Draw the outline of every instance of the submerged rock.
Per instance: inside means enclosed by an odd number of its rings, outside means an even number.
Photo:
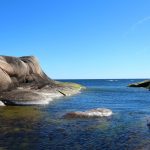
[[[132,87],[141,87],[150,89],[150,80],[144,80],[144,81],[130,84],[127,86]]]
[[[1,56],[0,57],[0,75],[1,73],[0,80],[0,98],[1,104],[10,105],[15,105],[36,104],[46,104],[54,98],[56,98],[62,96],[66,96],[70,95],[75,94],[81,90],[82,86],[72,83],[64,83],[55,81],[49,78],[42,70],[36,57],[32,56],[19,57]]]
[[[110,109],[102,108],[98,108],[96,109],[89,110],[87,111],[82,111],[84,112],[80,111],[74,112],[70,112],[64,115],[65,118],[86,118],[101,117],[107,117],[112,115],[113,113]]]

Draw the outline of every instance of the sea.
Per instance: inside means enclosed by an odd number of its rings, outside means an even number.
[[[89,80],[60,80],[66,82],[72,82],[81,84],[87,88],[76,94],[77,95],[56,99],[47,105],[29,106],[6,106],[0,107],[0,150],[150,150],[150,91],[143,88],[138,88],[128,87],[128,84],[141,81],[143,79],[101,79]],[[64,115],[69,112],[76,111],[85,111],[97,108],[107,108],[113,110],[113,115],[109,117],[95,118],[78,118],[70,119],[64,118]]]

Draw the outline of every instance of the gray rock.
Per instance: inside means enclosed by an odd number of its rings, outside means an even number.
[[[29,104],[33,103],[38,104],[43,102],[44,104],[47,103],[53,99],[61,96],[65,96],[75,94],[80,90],[82,86],[76,84],[66,83],[66,84],[59,82],[57,82],[51,79],[45,74],[41,68],[37,58],[33,56],[17,57],[4,56],[0,56],[0,75],[1,73],[0,80],[0,98],[1,104],[10,105],[16,105]]]
[[[144,81],[130,84],[127,86],[132,87],[141,87],[150,89],[150,80],[144,80]]]
[[[98,108],[96,109],[89,110],[87,111],[82,111],[84,112],[80,111],[74,112],[70,112],[64,115],[64,118],[86,118],[101,117],[107,117],[112,115],[113,113],[110,109],[102,108]]]

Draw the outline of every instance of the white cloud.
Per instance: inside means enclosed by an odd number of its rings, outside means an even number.
[[[137,26],[142,24],[150,20],[150,16],[144,18],[140,20],[139,20],[130,27],[128,31],[123,35],[126,36],[131,32],[134,31]]]

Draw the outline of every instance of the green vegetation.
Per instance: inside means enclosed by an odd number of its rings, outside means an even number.
[[[61,86],[68,87],[78,90],[83,89],[85,89],[85,87],[79,84],[70,82],[62,82],[56,81],[56,85],[57,84]]]

